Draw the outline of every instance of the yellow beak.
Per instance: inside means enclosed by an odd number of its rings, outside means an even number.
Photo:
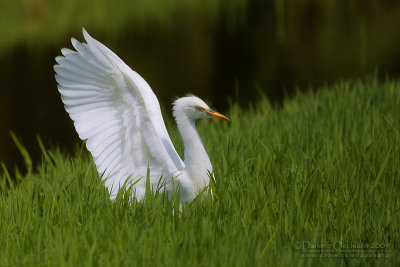
[[[221,120],[230,121],[229,118],[228,118],[222,114],[215,111],[209,110],[204,111],[207,112],[205,113],[213,117]]]

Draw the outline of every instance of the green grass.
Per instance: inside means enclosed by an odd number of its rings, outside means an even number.
[[[199,123],[198,128],[215,168],[214,199],[209,195],[179,209],[179,205],[162,194],[151,195],[143,202],[128,202],[128,198],[120,196],[115,203],[111,202],[85,149],[79,148],[74,156],[65,155],[57,149],[44,150],[43,161],[37,169],[24,176],[3,174],[0,198],[0,266],[24,265],[59,266],[93,265],[98,266],[152,266],[156,265],[181,266],[222,266],[315,265],[326,266],[349,265],[399,265],[400,258],[400,81],[390,79],[380,82],[374,77],[356,81],[343,81],[315,92],[300,93],[281,107],[272,107],[265,98],[246,110],[233,103],[228,114],[232,123],[205,121]],[[311,254],[310,249],[295,249],[298,244],[333,246],[338,249],[340,244],[357,246],[388,245],[383,258],[365,258],[381,251],[374,249],[339,249],[331,253],[325,247]],[[183,148],[176,130],[171,130],[172,136],[180,152]],[[6,189],[12,179],[20,181]],[[330,258],[334,253],[345,258]],[[314,260],[302,255],[317,256]]]

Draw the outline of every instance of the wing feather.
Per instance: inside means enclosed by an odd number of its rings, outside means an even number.
[[[98,171],[106,181],[113,198],[129,177],[134,183],[136,179],[140,179],[135,185],[136,192],[139,199],[144,195],[145,180],[141,178],[146,176],[148,165],[151,171],[151,179],[152,183],[158,183],[160,176],[166,177],[184,168],[184,164],[175,150],[166,130],[158,101],[150,87],[142,77],[130,68],[114,53],[83,30],[83,35],[87,43],[81,43],[72,37],[71,42],[76,51],[65,48],[61,50],[63,56],[55,58],[58,65],[54,66],[56,80],[61,97],[66,109],[73,121],[80,138],[87,141],[86,145],[93,157]]]

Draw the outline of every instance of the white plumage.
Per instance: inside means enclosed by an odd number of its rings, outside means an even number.
[[[176,151],[167,132],[161,112],[158,100],[148,84],[141,76],[130,68],[114,53],[83,30],[83,34],[87,43],[81,43],[72,38],[72,44],[76,51],[65,48],[61,50],[63,57],[56,57],[58,65],[54,66],[59,91],[66,109],[74,123],[77,132],[82,140],[87,139],[87,149],[91,152],[98,171],[103,178],[111,194],[111,198],[115,198],[119,189],[128,181],[134,183],[137,200],[142,199],[145,193],[147,168],[150,168],[150,181],[153,186],[157,185],[161,179],[165,184],[167,188],[171,188],[173,178],[180,184],[181,201],[191,201],[201,189],[208,185],[209,180],[208,172],[212,172],[212,166],[199,136],[195,128],[195,120],[202,118],[214,117],[225,120],[229,120],[225,116],[212,110],[200,99],[194,96],[179,98],[174,103],[173,113],[184,142],[185,150],[185,161],[183,162]]]

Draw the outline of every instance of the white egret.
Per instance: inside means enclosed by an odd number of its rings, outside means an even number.
[[[86,43],[81,43],[72,38],[71,42],[76,51],[65,48],[61,50],[63,56],[57,57],[54,68],[59,91],[66,110],[73,121],[77,132],[82,140],[87,140],[86,147],[91,152],[99,174],[103,177],[113,199],[127,180],[132,182],[138,200],[143,199],[146,188],[146,178],[148,167],[150,171],[150,181],[152,186],[157,185],[161,179],[169,189],[173,180],[180,185],[181,201],[190,201],[197,195],[200,190],[209,184],[209,172],[212,173],[212,166],[209,158],[195,127],[195,120],[212,117],[229,121],[227,117],[211,109],[204,101],[194,96],[189,96],[177,99],[173,104],[173,113],[184,144],[184,161],[182,161],[175,149],[167,132],[157,98],[146,81],[122,61],[118,56],[105,46],[93,38],[83,29],[83,33]]]

